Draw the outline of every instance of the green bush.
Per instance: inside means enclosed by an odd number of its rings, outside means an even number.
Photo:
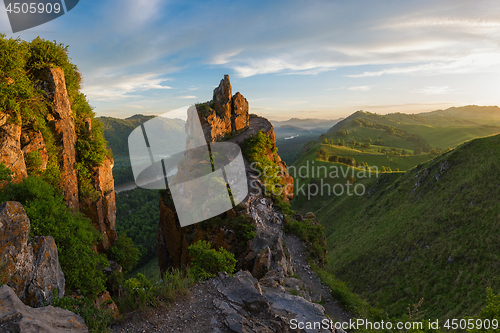
[[[23,182],[16,184],[10,184],[0,191],[0,202],[9,201],[18,201],[23,205],[31,223],[30,236],[53,236],[58,248],[59,260],[66,279],[66,290],[71,291],[79,291],[86,295],[95,295],[104,290],[105,279],[102,270],[108,263],[106,257],[95,252],[93,248],[101,238],[100,234],[92,226],[91,220],[78,213],[74,213],[66,207],[62,194],[39,176],[29,176]]]
[[[42,156],[38,150],[36,150],[29,153],[25,156],[25,161],[28,172],[32,173],[38,171],[43,162]]]
[[[142,274],[138,273],[136,278],[131,278],[125,281],[125,288],[128,295],[127,301],[131,303],[128,304],[131,308],[136,307],[141,308],[147,305],[156,306],[155,287],[153,283],[149,280]]]
[[[127,236],[126,233],[123,233],[118,236],[118,238],[108,251],[108,258],[115,261],[122,266],[123,272],[125,274],[132,270],[138,262],[139,258],[139,251],[137,247],[133,243],[132,239]]]
[[[486,322],[484,321],[488,319],[491,325],[493,319],[497,319],[497,328],[495,329],[489,325],[489,329],[479,329],[481,328],[476,326],[474,329],[469,329],[466,331],[475,333],[484,332],[498,332],[500,324],[500,295],[496,295],[491,288],[487,288],[486,293],[487,293],[486,300],[486,306],[483,308],[478,316],[474,318],[465,318],[468,319],[473,319],[473,322],[478,324]]]
[[[291,209],[291,205],[288,201],[284,201],[283,198],[284,197],[278,197],[273,200],[275,207],[279,208],[283,214],[288,215],[293,215],[295,212]]]
[[[189,288],[194,281],[190,276],[190,272],[184,273],[178,270],[173,270],[162,276],[162,278],[155,282],[147,278],[139,272],[135,278],[131,278],[125,281],[125,294],[116,301],[120,311],[125,311],[139,309],[143,309],[148,306],[154,307],[158,307],[170,304],[180,297],[189,293]]]
[[[237,261],[234,257],[234,255],[221,247],[219,250],[212,249],[208,242],[200,240],[188,247],[188,252],[191,257],[192,271],[194,275],[197,279],[207,279],[211,277],[215,277],[218,272],[226,272],[231,275],[234,272]]]
[[[13,173],[10,169],[6,167],[4,163],[0,162],[0,181],[11,180]]]
[[[69,310],[76,314],[81,316],[84,320],[86,325],[92,333],[110,332],[109,326],[114,320],[112,310],[96,308],[93,301],[86,297],[80,298],[64,297],[60,299],[54,297],[55,300],[52,303],[53,306]]]

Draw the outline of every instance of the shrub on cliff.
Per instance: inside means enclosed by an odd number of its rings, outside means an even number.
[[[280,167],[272,160],[268,156],[268,154],[276,154],[277,150],[273,146],[271,139],[260,130],[255,136],[251,136],[245,140],[242,146],[242,152],[252,164],[251,165],[253,169],[259,172],[259,176],[264,184],[265,194],[272,197],[280,196],[283,192],[281,187],[283,180],[279,175],[281,171]]]
[[[10,180],[13,174],[13,173],[10,169],[5,166],[5,164],[0,162],[0,182],[6,180]]]
[[[197,278],[207,279],[211,277],[215,277],[218,272],[226,272],[231,275],[234,272],[237,261],[233,254],[221,247],[219,250],[211,249],[210,243],[200,240],[188,247],[188,252],[192,259],[192,272],[195,276]]]
[[[9,201],[18,201],[22,203],[31,223],[30,236],[42,236],[49,235],[53,236],[58,248],[59,261],[66,278],[66,289],[70,291],[80,291],[84,294],[94,295],[104,290],[105,278],[101,269],[108,265],[106,257],[92,250],[102,236],[92,227],[91,220],[78,213],[75,214],[66,207],[62,194],[39,176],[29,176],[23,182],[16,184],[10,184],[0,191],[0,202]]]

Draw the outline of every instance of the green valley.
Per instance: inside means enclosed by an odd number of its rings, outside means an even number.
[[[420,115],[392,114],[383,116],[359,111],[335,125],[316,140],[306,143],[289,171],[295,178],[295,194],[291,207],[303,214],[312,210],[325,229],[328,247],[328,263],[324,273],[346,283],[348,288],[391,317],[408,315],[407,309],[423,299],[421,309],[427,318],[444,319],[478,315],[483,306],[487,287],[498,293],[500,261],[500,250],[497,245],[498,221],[500,214],[498,174],[500,170],[500,139],[498,122],[500,111],[497,107],[479,107],[473,106]],[[333,188],[337,183],[337,189],[351,187],[351,192],[327,192],[329,185]],[[473,113],[482,115],[480,121],[463,118]],[[357,186],[364,191],[357,196],[353,190]],[[492,126],[486,125],[485,114],[489,115]]]
[[[493,287],[495,291],[500,281],[500,252],[497,239],[500,210],[498,199],[500,188],[498,177],[500,169],[500,135],[474,140],[405,173],[383,174],[367,182],[367,195],[336,197],[315,211],[326,230],[329,253],[328,271],[347,283],[353,289],[372,304],[384,309],[391,315],[401,315],[409,304],[416,304],[422,297],[424,301],[422,308],[432,318],[451,318],[459,316],[476,314],[483,304],[486,287]]]

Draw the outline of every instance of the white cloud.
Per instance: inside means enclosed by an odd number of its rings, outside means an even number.
[[[368,86],[353,86],[346,89],[349,89],[347,90],[356,91],[369,91],[371,88]]]
[[[196,96],[192,95],[188,95],[184,96],[179,96],[176,98],[181,99],[193,99],[197,98]]]
[[[162,85],[160,84],[168,80],[155,73],[147,73],[145,74],[130,75],[104,74],[93,78],[90,82],[86,83],[82,91],[87,95],[90,100],[110,100],[123,99],[140,96],[135,93],[151,90],[162,90],[171,89],[171,86]]]
[[[427,95],[437,95],[444,94],[454,91],[448,86],[428,86],[423,88],[414,90],[411,92]]]
[[[334,68],[340,64],[334,62],[328,63],[310,61],[304,62],[300,59],[295,59],[288,55],[282,55],[284,56],[256,59],[246,59],[241,63],[246,63],[246,65],[235,65],[231,68],[241,77],[248,77],[260,74],[278,73],[285,74],[290,74],[313,75],[323,72],[336,69]],[[285,58],[293,58],[290,62]]]
[[[215,55],[211,61],[210,63],[216,65],[220,65],[225,64],[229,62],[231,58],[241,53],[242,49],[238,49],[240,50],[226,52],[221,54]]]
[[[407,28],[411,29],[415,28],[432,27],[448,27],[456,29],[465,29],[476,28],[496,29],[500,27],[500,21],[496,20],[488,20],[472,19],[462,18],[440,17],[430,17],[426,18],[419,18],[411,20],[404,20],[401,22],[385,24],[379,27],[381,28],[392,29],[398,29]]]

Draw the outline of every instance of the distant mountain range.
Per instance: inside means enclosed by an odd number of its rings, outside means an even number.
[[[466,119],[473,120],[481,122],[485,120],[492,121],[500,121],[500,108],[497,106],[486,106],[468,105],[470,106],[458,107],[453,107],[443,110],[438,110],[430,112],[423,113],[417,114],[424,117],[449,117]]]
[[[96,118],[103,124],[104,133],[105,137],[108,142],[108,147],[110,147],[115,157],[128,157],[128,137],[132,131],[137,127],[149,120],[155,118],[155,116],[149,116],[137,114],[128,118],[122,119],[110,117],[100,117]],[[178,131],[181,133],[185,132],[184,125],[185,127],[185,121],[178,119],[170,119],[164,118],[167,123],[166,127],[173,131]]]
[[[341,118],[333,120],[329,120],[313,118],[303,119],[296,118],[292,118],[285,121],[271,121],[271,122],[275,128],[286,126],[292,126],[303,129],[317,129],[322,128],[327,129],[331,127],[341,120],[343,119]]]

